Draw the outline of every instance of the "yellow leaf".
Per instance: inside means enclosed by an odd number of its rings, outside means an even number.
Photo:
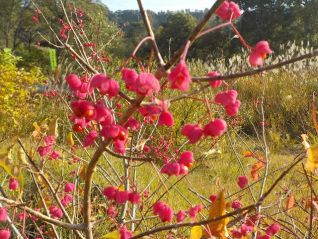
[[[117,230],[115,231],[114,231],[102,236],[100,239],[120,239],[120,234],[118,230]]]
[[[56,137],[57,139],[58,137],[58,119],[58,118],[51,121],[50,122],[49,126],[48,135],[52,135]]]
[[[28,165],[28,162],[26,158],[26,154],[25,153],[21,147],[19,147],[17,157],[19,161],[19,163],[23,164],[24,165]]]
[[[201,239],[202,235],[202,227],[200,226],[195,226],[191,228],[191,230],[190,239]]]
[[[79,172],[80,180],[81,178],[84,182],[86,175],[87,165],[84,164],[81,168],[80,173]]]
[[[222,238],[227,238],[229,235],[227,229],[227,225],[229,221],[229,218],[225,218],[220,220],[209,223],[204,231],[204,236],[209,237],[212,235],[216,237]],[[226,214],[226,204],[224,195],[224,191],[221,191],[218,196],[216,201],[214,202],[210,208],[209,213],[209,219],[212,219]]]
[[[317,144],[310,147],[307,152],[308,156],[307,161],[305,165],[306,170],[313,172],[318,168],[318,144]]]
[[[69,132],[67,136],[67,143],[68,145],[73,146],[75,143],[74,144],[73,133],[71,132]]]

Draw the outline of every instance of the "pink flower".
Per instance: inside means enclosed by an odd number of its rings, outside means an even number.
[[[139,110],[140,113],[144,116],[148,116],[157,115],[161,113],[161,108],[157,105],[150,105],[142,107]]]
[[[159,201],[155,203],[153,207],[153,210],[154,214],[157,214],[155,215],[159,214],[160,210],[166,205],[164,202]]]
[[[0,207],[0,221],[4,222],[7,221],[8,216],[7,213],[7,209],[3,207]]]
[[[104,188],[103,193],[103,195],[109,199],[110,200],[115,200],[117,190],[116,188],[112,186],[107,186],[109,187]]]
[[[121,226],[119,230],[120,234],[120,239],[131,239],[129,238],[133,237],[132,231],[131,233],[128,229],[127,229],[125,225],[124,225],[122,226]]]
[[[181,133],[182,135],[187,137],[190,143],[193,144],[197,143],[201,138],[203,135],[203,129],[202,129],[196,124],[186,124],[182,129]]]
[[[223,80],[219,79],[221,80],[217,80],[209,81],[209,83],[212,89],[213,88],[217,88],[221,86],[223,82]],[[210,77],[215,77],[221,75],[216,71],[211,71],[213,72],[210,72],[206,75]]]
[[[168,174],[166,175],[171,176],[173,175],[178,176],[180,173],[180,164],[176,162],[172,162],[165,164],[161,170],[161,173]]]
[[[174,125],[174,120],[172,114],[168,111],[163,111],[160,115],[159,117],[158,124],[160,126],[167,125],[165,126],[170,127]]]
[[[235,103],[231,104],[227,104],[229,105],[225,106],[226,112],[228,116],[233,116],[237,114],[241,104],[240,100],[236,100]]]
[[[231,207],[234,209],[238,209],[242,207],[242,205],[240,201],[238,200],[236,200],[231,203]]]
[[[193,219],[195,218],[200,211],[204,208],[202,204],[198,204],[200,205],[197,205],[193,207],[190,208],[188,212],[190,217]]]
[[[116,193],[115,198],[115,202],[118,204],[123,204],[127,202],[128,201],[128,197],[129,193],[128,191],[123,191],[117,190]]]
[[[180,210],[176,215],[176,218],[177,222],[182,222],[186,217],[186,212],[184,210]]]
[[[9,229],[4,229],[0,230],[0,238],[3,239],[9,239],[11,237],[11,233]]]
[[[211,194],[209,198],[212,203],[216,201],[217,199],[217,195],[212,194],[212,196]]]
[[[158,215],[162,222],[172,222],[173,218],[173,213],[174,215],[173,209],[169,207],[166,203],[158,201],[159,202],[156,202],[153,208],[154,214],[157,215]]]
[[[186,165],[180,164],[179,163],[180,167],[179,175],[184,175],[188,174],[189,170],[189,169]]]
[[[83,140],[83,146],[86,147],[90,146],[90,145],[94,144],[95,141],[98,136],[98,135],[97,131],[93,130],[89,132],[90,133],[86,135]]]
[[[248,217],[247,217],[246,221],[246,225],[253,226],[255,226],[256,222],[260,219],[260,214],[254,214],[256,215],[252,215]]]
[[[19,182],[14,178],[10,178],[9,183],[9,189],[14,191],[17,190],[19,186]]]
[[[241,224],[243,225],[241,226],[240,231],[242,236],[246,236],[248,234],[252,232],[254,227],[253,226],[249,226],[245,224]]]
[[[227,126],[226,122],[222,119],[216,119],[208,123],[204,128],[204,133],[206,136],[217,137],[223,135],[226,131],[227,130]]]
[[[60,156],[60,152],[59,152],[55,150],[53,150],[50,156],[50,159],[55,160],[57,160]]]
[[[120,129],[121,128],[117,125],[106,125],[106,127],[105,125],[101,131],[101,135],[106,138],[113,138],[113,139],[117,137],[119,133]]]
[[[270,239],[270,236],[266,234],[262,236],[258,236],[257,239]]]
[[[235,238],[242,238],[242,236],[240,232],[241,231],[236,230],[232,230],[231,233],[232,233],[232,237]]]
[[[172,70],[168,77],[168,78],[171,82],[171,88],[173,89],[177,89],[183,91],[188,91],[190,86],[191,81],[191,77],[189,73],[188,68],[185,62],[184,60],[180,61],[178,65],[174,68]]]
[[[75,116],[80,117],[78,118],[84,117],[89,120],[91,120],[95,118],[96,114],[95,108],[92,104],[91,102],[84,100],[77,100],[79,101],[75,101],[71,102],[71,107],[75,115]]]
[[[274,236],[276,234],[280,231],[280,225],[277,223],[275,223],[271,225],[266,229],[266,234],[270,236]]]
[[[138,74],[135,70],[126,68],[122,68],[122,78],[125,82],[126,86],[127,89],[141,95],[149,96],[153,93],[158,93],[160,89],[160,85],[158,79],[152,74],[143,72],[138,75]]]
[[[126,87],[128,90],[135,91],[136,89],[136,83],[139,76],[137,72],[135,70],[127,68],[123,68],[121,72],[122,74],[122,79],[125,81]]]
[[[180,158],[178,162],[178,163],[182,164],[188,167],[189,168],[191,168],[193,164],[194,160],[193,152],[189,151],[187,151],[183,152],[180,156]]]
[[[215,12],[215,14],[221,18],[223,20],[230,20],[230,19],[234,20],[236,19],[242,14],[240,9],[238,5],[235,3],[231,1],[230,2],[226,0],[222,4]]]
[[[43,157],[47,156],[48,155],[52,152],[52,145],[47,145],[49,146],[39,146],[37,150],[40,156]]]
[[[95,120],[103,125],[108,125],[113,123],[113,117],[111,112],[102,102],[98,102],[95,106],[96,115]]]
[[[119,94],[119,86],[118,82],[112,79],[111,79],[104,74],[97,74],[93,76],[91,80],[91,87],[96,88],[98,88],[101,94],[104,95],[106,94],[111,98]]]
[[[135,92],[141,95],[150,96],[154,91],[154,93],[158,93],[160,89],[160,85],[158,80],[154,75],[150,73],[147,73],[141,72],[136,82],[136,90]]]
[[[73,183],[69,183],[69,182],[65,184],[64,192],[69,193],[73,192],[75,188],[75,184]]]
[[[71,74],[67,76],[66,79],[67,82],[70,88],[75,91],[76,90],[77,90],[81,87],[82,83],[80,79],[77,75],[73,74]]]
[[[43,139],[45,143],[46,146],[50,146],[54,144],[55,144],[56,140],[56,137],[53,135],[48,135],[44,137],[43,138]]]
[[[111,218],[115,218],[118,214],[118,212],[114,206],[109,206],[111,207],[107,208],[107,212],[106,210],[107,215]]]
[[[238,186],[242,189],[248,185],[248,180],[247,176],[243,175],[244,176],[239,176],[237,180],[237,182]]]
[[[29,215],[23,212],[19,213],[18,212],[17,218],[19,221],[23,221],[25,219],[29,217]]]
[[[49,209],[50,215],[53,217],[51,218],[61,219],[63,217],[63,213],[61,209],[58,207],[53,205],[52,206],[51,205]]]
[[[136,118],[130,117],[126,123],[125,126],[126,128],[130,128],[131,131],[138,131],[140,127],[140,123],[135,119]]]
[[[229,91],[220,92],[216,95],[214,99],[215,103],[223,105],[225,108],[228,105],[237,103],[236,102],[236,99],[238,94],[236,90],[227,90]]]
[[[138,204],[140,201],[140,195],[136,192],[135,191],[130,193],[129,192],[128,199],[132,204]]]
[[[61,200],[62,205],[65,207],[70,204],[73,200],[73,196],[70,194],[66,194]]]
[[[125,141],[120,140],[116,139],[114,142],[114,150],[115,152],[120,154],[124,154],[126,151]]]
[[[266,41],[261,41],[256,44],[256,45],[252,50],[249,57],[249,61],[252,67],[253,66],[262,66],[263,64],[263,58],[264,60],[267,56],[267,54],[271,54],[272,52],[272,50],[271,50],[268,42]]]

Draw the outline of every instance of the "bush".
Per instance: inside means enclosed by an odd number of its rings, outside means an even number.
[[[37,113],[34,108],[37,101],[37,95],[35,91],[37,85],[39,85],[45,79],[39,68],[33,67],[28,71],[17,67],[17,63],[22,59],[13,55],[7,51],[2,51],[0,54],[0,117],[1,124],[0,129],[0,136],[5,137],[20,132],[30,123],[30,118],[34,117]]]

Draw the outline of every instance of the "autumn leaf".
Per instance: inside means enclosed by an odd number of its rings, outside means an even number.
[[[204,231],[204,236],[209,237],[212,235],[218,237],[222,238],[227,238],[229,235],[227,229],[227,225],[229,221],[229,218],[225,218],[217,221],[214,221],[208,224],[206,229]],[[224,195],[224,191],[221,191],[218,196],[216,201],[214,202],[210,208],[209,213],[209,219],[212,219],[226,214],[226,204]]]
[[[58,119],[59,118],[55,119],[51,121],[50,120],[49,126],[48,135],[52,135],[56,137],[57,139],[58,137]]]
[[[305,169],[309,171],[314,172],[318,167],[318,144],[310,146],[308,150],[307,151],[307,156],[308,154],[307,160],[305,165]]]
[[[190,239],[201,239],[202,235],[202,227],[200,226],[195,226],[191,228],[191,230]]]
[[[295,201],[294,196],[290,194],[287,199],[286,206],[286,210],[288,214],[293,207],[294,207]]]
[[[263,168],[264,168],[265,165],[264,162],[260,161],[258,162],[253,165],[252,166],[251,172],[251,176],[253,180],[257,180],[259,177],[259,171]]]
[[[244,157],[253,157],[254,156],[253,152],[249,151],[245,151],[243,154]]]
[[[67,139],[66,140],[68,145],[72,146],[76,143],[74,143],[73,134],[72,132],[69,132],[67,136]]]

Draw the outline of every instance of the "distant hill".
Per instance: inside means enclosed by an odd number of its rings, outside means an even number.
[[[188,10],[172,11],[162,11],[156,12],[148,10],[148,14],[152,24],[154,28],[158,28],[161,25],[166,24],[169,16],[170,15],[174,13],[187,13],[191,15],[198,20],[202,18],[208,10],[208,9],[204,10],[198,10],[192,11]],[[121,27],[123,27],[127,24],[139,21],[140,19],[140,14],[138,10],[118,10],[120,11],[110,12],[109,14],[109,18],[116,23]]]

